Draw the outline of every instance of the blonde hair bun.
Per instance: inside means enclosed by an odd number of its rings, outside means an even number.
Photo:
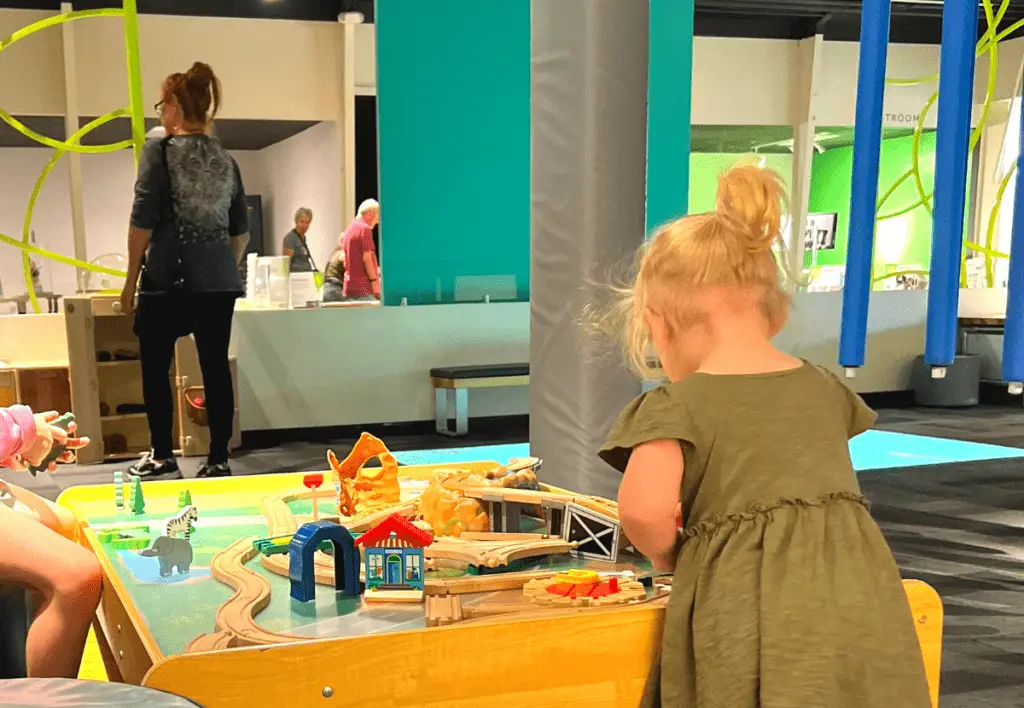
[[[769,250],[780,237],[782,208],[787,201],[781,176],[773,170],[750,165],[732,167],[720,176],[716,198],[716,214],[743,227],[736,230],[744,237],[746,250],[753,252]]]

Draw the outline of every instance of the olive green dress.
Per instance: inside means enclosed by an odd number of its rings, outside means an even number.
[[[649,679],[643,705],[671,708],[931,708],[924,667],[913,620],[896,563],[861,494],[848,451],[848,440],[871,427],[876,415],[833,375],[807,363],[795,370],[753,375],[696,375],[645,393],[624,411],[600,453],[607,462],[623,472],[633,447],[658,439],[680,440],[685,458],[681,497],[684,525],[666,618],[660,659]]]

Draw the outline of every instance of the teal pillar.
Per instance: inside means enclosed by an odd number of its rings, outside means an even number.
[[[663,224],[686,214],[688,210],[689,170],[691,143],[691,105],[693,58],[694,0],[650,0],[649,45],[646,227],[649,232]]]
[[[386,305],[450,303],[457,299],[529,300],[530,281],[530,4],[528,0],[377,0],[376,9],[379,165],[380,169],[381,239],[384,301]]]

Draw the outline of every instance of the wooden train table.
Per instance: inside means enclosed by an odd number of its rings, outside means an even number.
[[[659,640],[666,588],[652,581],[648,562],[623,546],[614,503],[535,483],[509,487],[510,474],[529,477],[533,468],[488,462],[400,468],[382,445],[369,451],[384,464],[379,468],[363,467],[364,460],[333,462],[320,487],[302,474],[277,474],[235,478],[146,483],[134,491],[126,483],[119,496],[113,485],[70,488],[58,499],[79,521],[81,542],[96,551],[105,573],[104,595],[97,616],[97,633],[111,679],[172,692],[209,708],[275,705],[370,707],[575,706],[636,706]],[[292,599],[287,548],[313,527],[313,499],[319,525],[341,524],[355,540],[384,523],[433,531],[434,540],[423,549],[422,574],[417,560],[393,573],[394,553],[381,566],[359,563],[362,574],[384,572],[384,596],[399,582],[422,586],[423,602],[372,602],[334,587],[336,563],[350,563],[345,546],[318,545],[311,568],[317,584],[313,602]],[[365,546],[405,545],[410,558],[417,551],[392,533],[390,540]],[[197,511],[190,520],[184,512],[188,505]]]

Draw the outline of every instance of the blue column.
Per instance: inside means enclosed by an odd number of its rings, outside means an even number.
[[[871,279],[882,126],[885,75],[890,23],[891,0],[863,0],[853,156],[850,221],[839,352],[839,364],[847,369],[863,366],[865,355],[869,298],[872,284]]]
[[[691,112],[694,0],[650,0],[649,33],[647,172],[647,196],[646,227],[648,232],[667,222],[688,213],[689,165],[691,146]]]
[[[1010,383],[1024,383],[1024,171],[1019,168],[1016,178],[1016,185],[1010,253],[1007,300],[1002,362],[1002,372],[1003,380]],[[1021,114],[1022,136],[1024,138],[1024,110]],[[1024,139],[1020,149],[1024,151]]]
[[[968,169],[968,148],[973,97],[978,18],[978,0],[946,0],[943,5],[936,143],[932,249],[929,284],[925,350],[925,363],[934,367],[944,367],[953,364],[956,350],[960,266],[965,212],[965,194]]]

